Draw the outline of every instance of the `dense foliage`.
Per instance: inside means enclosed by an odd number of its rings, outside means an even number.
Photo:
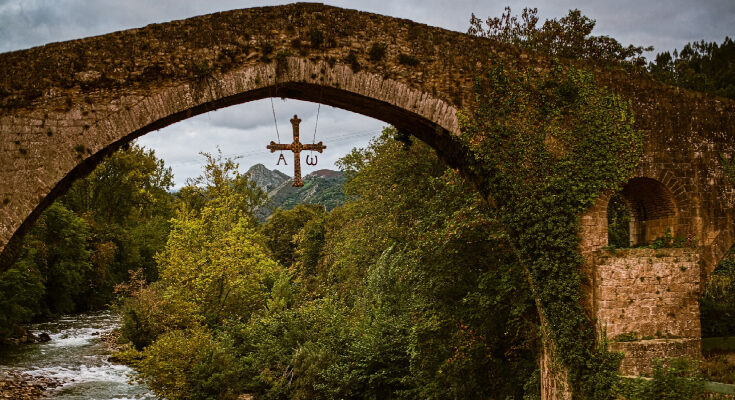
[[[710,275],[700,298],[700,304],[702,335],[704,337],[726,337],[735,336],[735,261],[731,250],[725,259],[719,263],[714,272]]]
[[[207,201],[196,218],[183,208],[177,212],[167,247],[158,258],[162,280],[151,286],[137,286],[123,308],[125,319],[124,333],[142,352],[128,351],[151,386],[169,399],[229,398],[246,391],[266,399],[399,398],[465,398],[532,395],[538,390],[532,378],[528,394],[523,387],[537,368],[537,322],[525,276],[507,246],[507,240],[486,202],[458,173],[445,167],[427,146],[418,143],[408,148],[392,139],[392,130],[366,148],[343,158],[343,167],[350,172],[346,190],[352,201],[328,214],[321,207],[305,206],[278,212],[256,232],[249,216],[230,214],[226,192]],[[228,225],[214,222],[222,218],[202,217],[210,207],[230,216]],[[239,273],[223,274],[222,254]],[[283,265],[267,260],[263,243],[269,246],[269,254]],[[223,308],[221,293],[231,293]],[[237,286],[237,276],[247,281]],[[161,319],[163,309],[171,313]],[[208,223],[207,229],[193,228]],[[238,233],[238,240],[226,239]]]
[[[474,174],[483,179],[481,185],[499,211],[498,216],[521,263],[528,274],[552,353],[566,367],[574,390],[589,398],[608,398],[616,367],[616,356],[595,349],[594,329],[581,306],[582,258],[579,253],[578,218],[603,191],[617,191],[630,176],[642,151],[642,134],[633,129],[633,117],[629,102],[599,87],[592,74],[575,68],[552,64],[548,72],[520,68],[511,62],[491,61],[487,69],[476,81],[477,106],[473,114],[463,114],[461,119],[462,137],[468,153],[474,155]]]
[[[304,227],[307,223],[317,217],[323,217],[326,213],[324,206],[316,204],[300,204],[289,210],[277,209],[261,227],[261,231],[267,239],[267,245],[271,249],[274,259],[282,265],[289,266],[294,263],[296,256],[295,252],[297,244],[294,238]]]
[[[539,398],[538,356],[543,346],[558,361],[556,375],[568,382],[579,399],[700,398],[702,380],[687,363],[657,364],[653,381],[620,381],[617,376],[618,356],[595,344],[594,328],[581,307],[582,259],[579,253],[578,218],[602,192],[619,190],[640,157],[642,137],[634,128],[629,102],[599,87],[591,73],[553,61],[545,68],[525,69],[510,61],[491,59],[475,81],[476,109],[460,113],[461,140],[476,187],[442,163],[429,148],[390,128],[367,148],[353,151],[341,160],[348,202],[328,213],[329,207],[300,205],[291,210],[279,210],[260,226],[254,214],[267,198],[231,159],[209,155],[202,176],[193,180],[174,197],[167,193],[172,176],[152,154],[136,146],[114,155],[43,214],[27,238],[23,256],[0,279],[0,337],[14,334],[17,324],[33,318],[100,306],[111,300],[112,288],[132,269],[130,282],[117,286],[121,293],[122,337],[132,346],[119,356],[135,364],[141,376],[160,395],[168,399],[235,399],[244,392],[266,399],[394,399]],[[574,11],[537,29],[536,9],[524,9],[521,21],[507,13],[487,21],[487,31],[473,14],[470,32],[561,57],[641,64],[642,47],[622,46],[612,38],[590,36],[595,22]],[[733,44],[728,38],[722,46],[704,43],[688,47],[672,59],[661,56],[650,68],[660,79],[713,93],[729,93],[727,55]],[[733,307],[732,270],[727,263],[713,277],[702,299],[702,315],[729,315]],[[610,244],[625,247],[629,236],[625,203],[612,201],[610,215]],[[724,318],[704,329],[721,334],[735,330]]]
[[[611,198],[608,204],[607,214],[608,224],[608,243],[611,248],[625,248],[630,247],[630,227],[631,217],[629,208],[621,194],[614,194]]]
[[[649,64],[648,68],[654,77],[663,82],[693,90],[735,99],[735,42],[727,36],[722,43],[700,41],[686,44],[679,53],[674,49],[673,54],[667,51],[657,54],[654,61]]]
[[[703,400],[709,398],[718,398],[705,395],[702,376],[698,369],[697,362],[684,358],[675,358],[668,360],[655,360],[653,367],[653,379],[640,379],[622,378],[615,388],[618,397],[627,400],[648,400],[652,399],[663,400]]]
[[[141,269],[148,280],[158,276],[153,255],[164,245],[168,232],[168,220],[173,210],[173,198],[167,191],[172,184],[172,174],[153,153],[138,146],[134,146],[108,156],[89,176],[74,183],[66,195],[56,201],[42,213],[25,239],[21,257],[0,277],[0,339],[19,335],[22,331],[20,324],[41,318],[77,311],[99,308],[108,305],[114,298],[113,287],[128,278],[128,269]]]
[[[606,36],[591,36],[596,21],[585,16],[577,9],[569,10],[568,15],[559,19],[550,19],[545,21],[541,27],[537,26],[539,19],[537,15],[537,8],[524,8],[520,17],[511,15],[511,8],[507,6],[501,17],[488,17],[483,27],[483,21],[472,14],[468,34],[485,37],[548,54],[553,56],[574,59],[585,59],[611,63],[623,63],[642,66],[646,63],[642,53],[653,49],[632,45],[624,46],[613,38]]]
[[[700,41],[686,44],[680,51],[666,51],[658,53],[652,62],[647,62],[642,52],[653,51],[653,47],[624,46],[612,37],[592,35],[596,21],[585,16],[578,10],[570,10],[566,16],[558,19],[547,19],[540,27],[536,8],[524,8],[520,16],[511,14],[511,7],[506,7],[504,13],[499,17],[490,17],[483,21],[474,15],[471,16],[468,34],[489,38],[523,48],[529,49],[557,57],[592,60],[598,62],[645,67],[655,79],[668,84],[715,95],[735,99],[735,42],[727,36],[722,43]]]

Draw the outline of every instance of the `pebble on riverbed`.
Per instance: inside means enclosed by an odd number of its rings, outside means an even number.
[[[46,390],[55,388],[60,386],[64,383],[58,379],[43,377],[38,377],[22,373],[10,372],[4,371],[0,373],[0,399],[27,400],[34,400],[40,398]]]

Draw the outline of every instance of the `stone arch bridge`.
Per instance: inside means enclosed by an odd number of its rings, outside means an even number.
[[[23,235],[42,210],[67,189],[73,180],[90,172],[103,157],[138,136],[209,110],[267,97],[283,97],[320,102],[380,119],[412,134],[430,144],[449,165],[463,170],[465,156],[454,138],[459,131],[457,111],[473,107],[473,79],[489,55],[515,60],[521,66],[544,67],[545,58],[488,40],[391,17],[315,4],[292,5],[236,10],[0,54],[0,271],[11,263]],[[631,243],[644,243],[666,232],[696,238],[696,250],[629,250],[612,254],[599,250],[607,244],[607,195],[582,217],[582,249],[588,260],[590,289],[589,309],[611,337],[635,332],[640,340],[618,345],[628,354],[623,368],[630,373],[644,372],[650,357],[699,351],[699,314],[696,295],[702,281],[735,241],[735,189],[723,169],[721,158],[735,154],[735,102],[665,86],[639,73],[589,66],[602,84],[632,100],[638,128],[646,133],[645,152],[634,177],[622,193],[632,212]],[[665,334],[679,343],[655,339]]]

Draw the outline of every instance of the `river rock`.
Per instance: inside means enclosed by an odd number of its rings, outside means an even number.
[[[45,391],[61,386],[63,381],[53,378],[32,376],[27,374],[10,371],[2,371],[0,374],[0,399],[27,400],[34,400],[42,397]]]
[[[26,332],[28,333],[21,338],[21,343],[34,343],[37,341],[37,337],[30,332]]]
[[[49,334],[44,332],[43,332],[38,335],[37,340],[39,342],[47,342],[51,341],[51,338]]]

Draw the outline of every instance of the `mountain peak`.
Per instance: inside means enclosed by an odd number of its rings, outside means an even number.
[[[277,170],[270,170],[262,164],[255,164],[244,174],[266,193],[277,187],[285,181],[290,179],[290,177],[283,173]]]

